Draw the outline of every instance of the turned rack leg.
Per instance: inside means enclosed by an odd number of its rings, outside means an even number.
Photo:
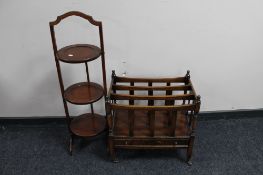
[[[111,138],[109,138],[108,141],[108,148],[111,158],[114,163],[118,163],[118,159],[117,159],[115,150],[113,144],[113,142]]]
[[[186,160],[188,165],[191,166],[192,164],[192,156],[193,146],[194,140],[194,136],[191,136],[187,150],[187,160]]]

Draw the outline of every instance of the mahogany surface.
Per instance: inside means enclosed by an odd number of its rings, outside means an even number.
[[[106,100],[107,86],[106,78],[105,61],[103,31],[102,22],[96,20],[91,16],[78,11],[71,11],[58,16],[57,16],[56,20],[49,22],[50,31],[52,42],[53,50],[57,71],[60,88],[61,93],[68,127],[70,133],[69,150],[71,156],[72,154],[75,136],[94,136],[102,131],[105,127],[105,119],[104,119],[96,114],[93,107],[93,103],[102,98],[103,96]],[[98,29],[99,33],[99,39],[100,43],[99,47],[89,44],[75,44],[71,45],[58,49],[55,31],[55,27],[60,24],[60,22],[71,16],[76,16],[81,18],[85,20]],[[61,67],[60,62],[73,63],[75,64],[80,63],[84,63],[87,77],[87,82],[83,82],[72,85],[66,89],[65,89],[63,80]],[[89,69],[88,61],[89,62],[99,57],[101,58],[101,67],[103,82],[103,86],[95,83],[90,82]],[[69,113],[68,102],[73,104],[80,105],[89,104],[91,113],[76,118],[72,118]],[[90,124],[94,122],[95,127]],[[92,114],[95,117],[89,117]]]
[[[116,163],[116,148],[135,149],[187,149],[187,156],[186,160],[190,165],[192,154],[192,152],[195,135],[196,120],[200,107],[200,96],[197,96],[190,78],[189,70],[186,75],[181,77],[167,78],[140,78],[122,77],[116,76],[113,70],[111,84],[106,103],[108,126],[109,126],[108,147],[112,158]]]
[[[83,114],[77,117],[73,118],[72,122],[71,120],[70,128],[71,130],[75,135],[83,137],[87,137],[94,136],[103,131],[104,131],[106,123],[105,117],[102,116],[98,114],[94,114],[88,113],[87,114]]]
[[[79,83],[72,85],[65,90],[64,97],[68,102],[75,104],[89,104],[97,101],[104,95],[102,86],[96,83],[90,82],[82,82],[80,83]]]
[[[150,127],[148,117],[148,111],[134,111],[134,131],[133,135],[134,137],[139,136],[151,137]],[[167,111],[156,111],[155,114],[154,128],[155,132],[155,136],[167,136],[170,134],[169,115],[167,115]],[[115,126],[113,131],[114,135],[123,136],[129,136],[129,126],[128,111],[126,110],[118,110],[117,112],[116,110],[115,122]],[[190,131],[187,125],[186,117],[185,117],[183,113],[179,113],[177,116],[177,125],[175,128],[175,135],[178,136],[186,136],[189,132]]]
[[[94,59],[98,58],[101,54],[101,49],[98,47],[93,45],[87,44],[74,44],[76,45],[72,45],[61,48],[57,53],[58,55],[58,59],[61,61],[69,63],[81,63],[94,60]]]

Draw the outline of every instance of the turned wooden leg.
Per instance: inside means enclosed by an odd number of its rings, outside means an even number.
[[[115,151],[112,138],[108,138],[108,148],[111,158],[114,163],[117,163],[118,162]]]
[[[69,153],[72,157],[73,148],[74,140],[74,136],[72,135],[70,135],[69,146]]]
[[[194,140],[194,136],[191,136],[190,139],[189,144],[187,150],[187,163],[190,167],[192,164],[192,159],[191,161],[192,157],[192,153]]]

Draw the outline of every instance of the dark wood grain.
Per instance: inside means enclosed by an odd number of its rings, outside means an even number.
[[[184,77],[164,78],[144,78],[122,77],[117,77],[113,71],[111,85],[108,95],[110,96],[106,102],[108,123],[109,128],[108,145],[109,151],[113,160],[116,161],[116,148],[137,149],[179,149],[187,149],[187,162],[190,163],[195,135],[196,118],[200,108],[200,96],[197,96],[190,79],[190,73],[188,70],[187,73]],[[162,91],[162,93],[156,93],[156,91]],[[143,101],[149,101],[146,103],[140,103]],[[140,85],[136,84],[134,83],[140,83]],[[157,82],[158,86],[155,85]]]
[[[101,116],[102,115],[87,113],[89,114],[84,114],[79,116],[75,118],[71,121],[70,128],[73,133],[78,136],[85,137],[89,137],[94,136],[104,131],[106,123],[105,117]]]
[[[57,71],[63,102],[65,112],[69,131],[70,133],[70,142],[69,148],[71,156],[72,154],[73,145],[75,136],[93,136],[97,134],[101,131],[101,126],[103,129],[106,125],[100,125],[98,129],[93,132],[89,131],[93,128],[87,128],[83,129],[81,123],[85,124],[85,127],[89,127],[91,125],[88,125],[89,117],[80,117],[73,120],[70,116],[67,102],[79,105],[90,104],[91,111],[92,115],[96,116],[92,103],[96,102],[98,100],[102,97],[106,99],[107,87],[106,77],[105,60],[104,46],[103,31],[102,22],[93,19],[93,17],[78,11],[71,11],[58,16],[56,20],[49,22],[50,31],[52,42],[54,56],[56,64]],[[99,31],[100,47],[90,44],[76,44],[67,46],[62,48],[58,50],[55,31],[55,27],[63,20],[72,16],[76,16],[82,18],[86,20],[92,25],[96,26]],[[65,90],[62,75],[60,61],[68,63],[85,63],[86,72],[87,76],[87,82],[78,83],[73,85],[69,87]],[[89,71],[88,66],[88,62],[98,58],[101,57],[101,67],[103,82],[103,86],[90,82]],[[82,134],[85,130],[90,132]],[[80,134],[78,131],[80,128]]]
[[[103,95],[104,94],[102,86],[101,86],[98,84],[91,82],[90,83],[86,82],[83,82],[72,85],[65,90],[64,97],[68,102],[75,104],[89,104],[98,101]]]
[[[169,78],[139,78],[123,77],[116,77],[116,81],[121,82],[129,82],[146,83],[153,82],[157,83],[166,82],[166,83],[168,82],[173,83],[171,82],[177,83],[181,83],[179,82],[184,83],[185,81],[185,77],[181,77]]]
[[[58,51],[57,56],[58,54],[58,59],[61,61],[69,63],[82,63],[86,62],[91,61],[97,58],[101,55],[101,51],[99,47],[93,45],[85,44],[74,44],[76,45],[72,45],[64,47],[59,50]]]
[[[119,104],[111,103],[109,104],[108,104],[111,109],[116,110],[122,109],[125,110],[139,110],[156,111],[154,110],[163,111],[180,110],[194,110],[196,107],[196,105],[192,104],[177,105],[165,106],[166,105],[160,106],[156,106],[140,105],[129,105]]]
[[[160,111],[152,113],[152,116],[155,115],[154,120],[151,120],[151,124],[149,126],[148,116],[149,118],[147,111],[135,111],[134,114],[134,120],[133,129],[134,137],[138,137],[142,136],[146,137],[152,137],[154,132],[154,136],[158,137],[162,136],[166,136],[169,137],[173,132],[175,133],[171,136],[186,136],[190,130],[186,125],[187,123],[184,113],[180,112],[176,120],[177,122],[177,127],[174,126],[170,127],[168,123],[169,117],[166,113],[165,111]],[[115,116],[116,123],[115,121],[114,134],[114,135],[119,136],[129,136],[129,124],[130,126],[129,119],[129,114],[127,110],[118,110]]]
[[[194,100],[195,98],[194,94],[190,94],[174,95],[154,95],[156,96],[150,95],[133,95],[121,94],[111,93],[110,95],[112,99],[117,100],[125,100],[129,99],[130,100]]]
[[[161,91],[172,90],[191,90],[191,86],[190,85],[186,85],[170,86],[135,86],[119,85],[112,85],[112,89],[117,90],[157,90]]]

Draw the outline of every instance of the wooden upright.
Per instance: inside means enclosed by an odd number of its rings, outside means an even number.
[[[102,22],[94,20],[91,16],[85,14],[77,11],[72,11],[59,16],[58,16],[56,20],[49,23],[53,47],[54,54],[59,82],[63,101],[66,118],[70,135],[70,140],[69,149],[71,156],[73,145],[74,137],[89,137],[97,135],[103,131],[104,131],[106,125],[106,121],[105,117],[95,113],[93,107],[93,103],[99,100],[103,97],[106,98],[107,87],[106,82],[105,61],[104,48],[103,35]],[[60,23],[63,20],[71,16],[77,16],[87,20],[90,24],[95,26],[99,28],[100,48],[94,45],[83,43],[85,44],[77,44],[71,45],[58,49],[55,33],[54,27]],[[84,63],[87,76],[87,80],[83,82],[80,82],[72,85],[65,89],[64,86],[61,69],[60,62],[63,62],[73,64],[77,64]],[[89,74],[88,63],[98,58],[101,58],[103,86],[95,82],[91,82]],[[83,114],[77,117],[71,117],[69,113],[67,102],[77,105],[85,105],[89,104],[91,109],[90,113]]]

